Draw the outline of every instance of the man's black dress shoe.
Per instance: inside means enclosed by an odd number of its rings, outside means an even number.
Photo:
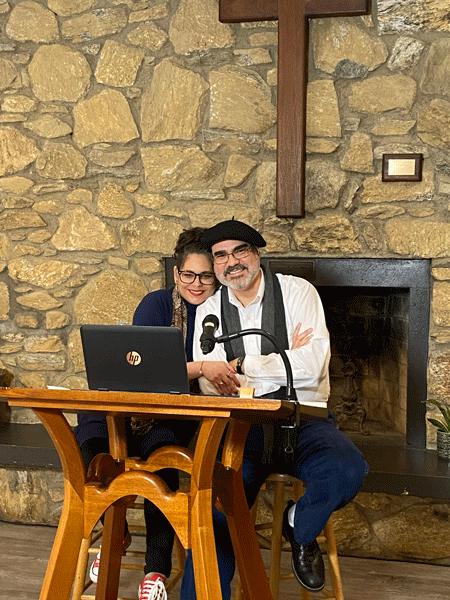
[[[324,582],[325,576],[323,558],[317,541],[315,540],[304,546],[296,542],[293,529],[289,524],[288,515],[288,511],[295,504],[291,499],[288,503],[283,516],[283,536],[290,542],[292,551],[292,566],[293,572],[300,584],[309,591],[314,592],[320,591],[324,586]]]

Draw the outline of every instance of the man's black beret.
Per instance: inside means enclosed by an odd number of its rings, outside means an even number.
[[[245,242],[254,247],[262,247],[266,246],[266,242],[259,232],[250,226],[242,222],[233,219],[221,222],[210,228],[205,230],[201,238],[201,242],[210,252],[213,245],[224,240],[236,240]]]

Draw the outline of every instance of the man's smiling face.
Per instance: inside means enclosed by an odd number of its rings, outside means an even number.
[[[224,285],[235,290],[246,290],[258,275],[260,271],[260,261],[258,249],[250,246],[245,242],[237,240],[224,240],[216,243],[212,247],[212,251],[214,262],[214,269],[217,279]]]

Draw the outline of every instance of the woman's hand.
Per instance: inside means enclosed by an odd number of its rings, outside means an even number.
[[[237,394],[240,383],[235,370],[229,363],[221,361],[208,361],[204,360],[202,367],[203,376],[212,383],[220,395],[233,395]]]
[[[291,350],[299,348],[308,344],[313,336],[313,332],[312,328],[307,329],[301,333],[300,331],[301,327],[301,323],[298,323],[294,331],[291,344]]]

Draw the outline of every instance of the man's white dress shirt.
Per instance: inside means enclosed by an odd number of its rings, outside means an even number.
[[[286,351],[291,364],[293,375],[293,383],[298,399],[302,404],[319,403],[326,406],[330,391],[328,370],[330,355],[330,343],[321,300],[315,288],[306,280],[296,277],[277,274],[281,287],[286,318],[287,333],[290,348],[294,329],[301,322],[301,331],[312,328],[313,337],[307,345],[297,349]],[[275,352],[265,356],[261,355],[261,335],[247,335],[242,338],[245,350],[244,375],[238,375],[242,386],[255,388],[255,396],[257,397],[273,392],[286,384],[286,372],[284,364],[279,354]],[[195,326],[193,352],[194,360],[227,361],[224,345],[217,343],[211,353],[204,355],[200,347],[200,337],[202,333],[202,324],[206,315],[215,314],[221,322],[221,296],[220,291],[197,307]],[[238,307],[241,329],[261,328],[262,302],[265,286],[263,274],[255,300],[245,307],[238,301],[231,290],[227,288],[230,303]],[[202,392],[209,395],[217,395],[215,388],[204,376],[199,381]],[[216,335],[222,335],[221,323]]]

